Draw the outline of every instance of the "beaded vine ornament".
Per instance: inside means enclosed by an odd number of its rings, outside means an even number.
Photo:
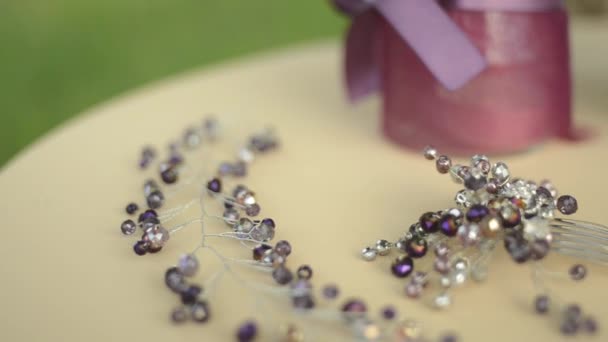
[[[177,297],[179,305],[170,312],[170,321],[181,325],[188,321],[205,324],[211,320],[214,304],[213,293],[223,275],[231,276],[246,289],[272,296],[280,302],[288,302],[293,308],[294,319],[264,327],[255,319],[246,320],[236,327],[233,338],[238,341],[271,340],[290,342],[323,340],[323,334],[318,328],[320,322],[339,322],[344,329],[345,338],[367,341],[393,340],[398,341],[428,341],[416,320],[402,318],[392,305],[386,305],[376,314],[369,312],[367,304],[359,297],[350,297],[340,300],[341,292],[337,284],[329,283],[317,288],[312,285],[313,268],[305,264],[292,269],[287,262],[292,252],[292,244],[284,239],[272,244],[278,224],[271,218],[261,216],[261,207],[254,191],[240,182],[248,173],[253,161],[279,148],[279,139],[271,129],[253,135],[238,148],[236,160],[220,163],[211,174],[192,170],[185,161],[191,158],[200,159],[200,156],[189,156],[204,146],[208,149],[215,148],[222,132],[218,123],[215,119],[206,119],[200,127],[187,129],[180,142],[170,144],[167,157],[161,161],[156,150],[146,146],[141,153],[140,168],[147,169],[157,166],[159,181],[150,178],[144,181],[143,190],[145,209],[133,201],[126,206],[125,212],[138,218],[125,220],[121,225],[122,234],[140,236],[133,246],[134,254],[141,256],[160,252],[170,241],[170,237],[191,224],[200,223],[202,227],[201,241],[188,253],[182,255],[176,263],[165,270],[164,281],[169,291]],[[251,259],[238,259],[225,256],[211,241],[215,238],[235,241],[236,245],[250,250]],[[200,273],[201,255],[205,251],[225,266],[218,272],[208,276],[203,283],[194,280]],[[190,189],[198,187],[200,197],[164,210],[172,196],[185,190],[179,186]],[[170,222],[196,204],[200,205],[200,217],[169,226]],[[270,283],[247,279],[236,270],[236,266],[241,266],[269,276]],[[457,341],[456,335],[448,331],[439,337],[440,341]],[[210,214],[212,209],[223,211],[221,215]]]
[[[533,280],[541,292],[533,300],[533,308],[540,314],[547,314],[559,305],[550,305],[550,298],[542,287],[541,276],[547,274],[538,263],[551,251],[582,258],[605,264],[608,260],[603,242],[608,238],[608,228],[592,223],[554,217],[556,210],[565,215],[573,215],[578,209],[577,199],[569,195],[559,195],[555,186],[548,180],[537,182],[512,177],[509,167],[503,162],[491,163],[487,156],[477,155],[472,157],[469,165],[453,165],[451,159],[430,146],[424,149],[424,158],[435,162],[436,170],[441,174],[449,174],[454,182],[465,187],[455,194],[455,207],[442,210],[423,213],[397,241],[379,240],[371,247],[365,247],[361,252],[362,259],[369,261],[390,254],[392,249],[402,254],[392,262],[390,270],[396,278],[409,278],[404,291],[409,298],[418,299],[430,288],[433,279],[438,286],[431,296],[430,304],[437,309],[444,309],[452,304],[452,288],[463,284],[469,279],[479,282],[485,280],[488,274],[488,265],[497,245],[502,244],[515,263],[531,263]],[[598,327],[594,318],[584,315],[578,304],[561,305],[557,313],[561,318],[559,328],[563,334],[571,335],[581,332],[594,333]],[[586,267],[581,264],[574,264],[569,271],[569,277],[576,281],[582,280],[587,274]],[[428,254],[430,262],[423,261]]]
[[[144,181],[143,190],[145,209],[133,201],[124,210],[137,219],[126,219],[119,228],[124,235],[141,237],[133,244],[134,254],[141,256],[160,252],[170,241],[170,237],[192,224],[200,223],[202,232],[198,244],[164,271],[164,283],[180,304],[169,313],[170,321],[178,325],[189,321],[204,325],[213,318],[214,291],[224,274],[232,277],[249,290],[270,295],[282,302],[290,302],[297,319],[280,323],[277,327],[261,326],[256,319],[247,320],[236,327],[233,339],[242,342],[271,339],[288,342],[323,339],[317,330],[318,322],[339,322],[345,329],[348,338],[366,341],[430,341],[416,320],[400,318],[394,306],[387,305],[374,315],[362,299],[352,297],[339,302],[340,290],[336,284],[326,284],[317,289],[312,285],[313,268],[306,264],[291,269],[287,261],[292,252],[292,244],[284,239],[272,244],[278,226],[272,218],[260,216],[261,207],[254,191],[241,183],[255,159],[279,148],[279,141],[274,131],[268,130],[252,135],[238,148],[236,160],[221,163],[211,172],[193,169],[186,160],[196,161],[203,158],[196,153],[202,149],[216,149],[222,128],[214,118],[208,118],[200,126],[187,129],[179,142],[170,144],[166,158],[161,159],[153,147],[144,147],[139,164],[142,169],[158,168],[158,181],[152,178]],[[369,261],[396,251],[402,253],[391,266],[391,272],[399,278],[409,278],[404,292],[410,298],[421,298],[436,274],[440,290],[432,302],[435,307],[443,308],[451,304],[450,289],[470,278],[479,281],[486,277],[488,262],[497,244],[503,242],[513,259],[519,263],[541,260],[550,250],[607,263],[608,257],[595,240],[608,237],[608,229],[594,224],[553,218],[556,209],[565,214],[573,214],[577,208],[576,200],[570,196],[557,197],[557,190],[548,182],[535,183],[511,178],[509,168],[503,163],[491,164],[486,156],[474,156],[470,166],[453,165],[448,157],[439,155],[434,148],[426,148],[425,158],[436,161],[437,170],[442,174],[449,173],[456,182],[466,187],[456,194],[456,208],[423,214],[404,235],[393,243],[383,239],[362,251],[363,258]],[[560,330],[567,335],[582,331],[593,332],[597,329],[596,320],[583,314],[578,305],[572,304],[563,309]],[[237,246],[248,249],[251,257],[244,259],[227,257],[212,243],[213,239],[233,240]],[[206,276],[204,282],[195,280],[200,274],[201,254],[204,250],[224,266],[217,272]],[[555,305],[545,293],[534,299],[533,308],[541,315],[552,311]],[[247,279],[235,270],[238,265],[269,276],[270,283]],[[178,193],[194,189],[198,197],[165,209]],[[170,222],[198,204],[200,216],[175,225]],[[436,257],[429,270],[413,266],[432,249]],[[579,264],[571,267],[570,276],[579,281],[586,276],[586,268]],[[445,333],[438,341],[453,342],[458,339],[454,333]],[[580,247],[590,242],[593,249]],[[305,319],[314,327],[307,330]],[[214,209],[224,213],[216,215],[210,212]]]

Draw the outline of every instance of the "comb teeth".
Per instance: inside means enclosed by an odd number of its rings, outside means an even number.
[[[604,265],[608,265],[608,227],[590,222],[567,219],[552,219],[550,223],[553,239],[551,246],[552,250],[564,255],[572,256],[581,258]]]

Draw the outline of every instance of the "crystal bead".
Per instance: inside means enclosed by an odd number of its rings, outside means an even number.
[[[126,206],[125,210],[127,213],[127,214],[131,215],[135,213],[139,208],[137,204],[135,203],[130,203]]]
[[[243,162],[248,163],[252,163],[255,158],[253,151],[246,147],[245,147],[238,149],[237,155],[238,159]]]
[[[178,172],[177,168],[172,165],[164,163],[160,165],[160,174],[162,181],[166,184],[174,184],[178,179]]]
[[[452,163],[450,158],[444,155],[437,157],[436,164],[436,168],[439,173],[443,174],[448,173],[451,167]]]
[[[439,221],[438,224],[439,227],[441,232],[445,235],[451,237],[456,235],[458,230],[458,225],[456,221],[456,218],[451,215],[443,215]]]
[[[250,233],[252,239],[258,241],[263,241],[263,242],[271,240],[275,236],[275,231],[274,224],[269,224],[267,220],[263,220],[263,221],[252,229]]]
[[[424,214],[419,218],[419,223],[423,230],[428,233],[432,233],[437,232],[439,228],[437,224],[440,218],[439,214],[432,212],[428,212]]]
[[[461,184],[465,181],[464,180],[461,174],[462,174],[462,170],[463,166],[459,164],[452,166],[449,171],[450,176],[453,182],[457,184]]]
[[[188,287],[183,276],[177,267],[171,267],[166,271],[165,276],[165,283],[169,289],[170,289],[174,292],[179,294],[185,291]]]
[[[565,215],[569,215],[573,214],[578,210],[578,206],[577,201],[574,197],[567,195],[563,195],[558,198],[557,203],[557,208],[561,213]]]
[[[121,225],[121,232],[125,235],[132,235],[137,229],[135,222],[129,219],[129,220],[124,221]]]
[[[181,292],[180,296],[181,296],[182,303],[186,305],[194,304],[198,299],[198,297],[202,291],[202,288],[196,285],[190,285],[185,291]]]
[[[466,215],[467,220],[471,222],[480,222],[485,216],[489,214],[489,210],[486,206],[479,204],[477,204],[470,207],[467,212]]]
[[[367,247],[363,249],[361,253],[362,258],[367,261],[374,261],[377,255],[377,251],[375,248],[369,247]]]
[[[163,227],[159,225],[153,227],[146,230],[141,240],[148,243],[150,248],[158,248],[163,246],[165,242],[169,240],[170,235],[168,231]]]
[[[435,308],[440,309],[444,309],[450,306],[451,304],[451,298],[449,294],[447,293],[441,293],[434,298],[433,303]]]
[[[187,277],[191,277],[195,275],[199,268],[199,263],[197,257],[192,254],[181,255],[177,266],[180,271],[183,275]]]
[[[174,309],[171,313],[171,321],[177,324],[185,322],[188,318],[188,313],[184,307],[179,307]]]
[[[281,285],[285,285],[291,282],[293,278],[293,275],[291,271],[285,267],[284,266],[280,266],[273,270],[272,275],[274,279],[277,283]]]
[[[438,154],[438,153],[437,149],[431,146],[428,146],[424,148],[423,153],[424,157],[428,160],[433,160],[437,158]]]
[[[539,185],[539,186],[544,188],[548,190],[553,198],[557,197],[558,193],[557,188],[548,180],[542,180]]]
[[[236,336],[239,342],[249,342],[254,340],[257,335],[257,326],[255,322],[251,321],[248,321],[244,323],[238,328]]]
[[[440,278],[440,285],[441,287],[446,289],[451,287],[452,285],[452,279],[450,276],[444,275],[441,277]]]
[[[569,276],[570,274],[571,279],[578,281],[584,279],[587,273],[586,267],[584,265],[580,264],[576,264],[571,267],[569,271]]]
[[[328,299],[334,299],[338,297],[339,293],[339,289],[336,285],[332,284],[327,284],[329,285],[324,286],[322,292],[324,297]]]
[[[452,285],[453,284],[458,286],[464,284],[467,278],[467,277],[466,273],[462,271],[457,271],[459,272],[454,272],[451,276]]]
[[[449,248],[447,244],[443,242],[441,242],[436,245],[435,244],[434,251],[435,255],[440,258],[444,258],[448,256],[449,252]]]
[[[485,176],[478,168],[472,168],[469,172],[464,178],[464,184],[467,189],[475,191],[481,189],[486,185],[487,181]]]
[[[157,209],[161,207],[163,205],[164,201],[164,196],[162,192],[158,190],[151,192],[146,198],[147,204],[151,209]]]
[[[481,237],[481,230],[478,224],[472,223],[468,223],[462,225],[458,228],[457,235],[461,242],[463,246],[467,247],[476,245],[480,241]]]
[[[222,184],[220,179],[218,178],[212,178],[207,184],[207,188],[210,192],[215,193],[220,193],[222,189]]]
[[[133,248],[134,252],[138,255],[140,256],[144,255],[148,252],[149,246],[146,242],[142,241],[138,241],[134,244]]]
[[[155,180],[151,180],[153,179],[148,179],[144,184],[144,196],[147,197],[153,192],[159,190],[159,187]]]
[[[260,204],[255,203],[254,204],[247,206],[245,210],[246,214],[251,217],[255,217],[256,216],[260,213],[261,209],[259,205]]]
[[[192,128],[191,128],[187,130],[186,130],[183,137],[183,141],[185,146],[189,148],[194,148],[201,144],[201,138],[199,133],[196,129]]]
[[[272,250],[272,247],[269,245],[265,244],[261,244],[252,249],[253,256],[253,259],[257,261],[261,261],[266,252],[267,251]]]
[[[238,223],[240,216],[239,212],[236,209],[232,208],[228,208],[224,210],[223,217],[224,219],[226,224],[231,227],[235,227]]]
[[[286,257],[290,255],[292,250],[292,248],[289,242],[285,240],[282,240],[277,242],[274,249],[280,255]]]
[[[406,295],[410,298],[419,298],[423,290],[421,285],[415,283],[409,282],[405,287],[405,291]]]
[[[459,257],[452,262],[452,268],[456,271],[464,272],[468,271],[469,265],[469,260],[463,257]]]
[[[492,178],[496,179],[499,185],[502,185],[509,181],[510,177],[510,172],[508,167],[505,163],[501,162],[497,162],[492,168],[491,173]]]
[[[479,223],[481,230],[482,235],[487,238],[495,238],[501,230],[502,228],[501,220],[495,215],[490,215],[483,218]]]
[[[210,317],[210,313],[208,305],[205,301],[199,301],[195,303],[190,307],[191,311],[191,317],[193,321],[200,323],[204,323],[208,321]]]
[[[246,218],[241,218],[235,223],[233,228],[235,232],[239,233],[248,234],[251,232],[254,227],[254,224],[250,219]]]
[[[450,269],[450,265],[448,261],[443,259],[438,258],[436,259],[435,260],[433,266],[434,266],[434,270],[441,274],[445,274],[449,273]]]
[[[424,238],[419,237],[415,237],[410,239],[406,242],[405,249],[408,255],[413,258],[420,258],[426,255],[428,247],[427,242]]]
[[[392,246],[392,245],[389,241],[385,240],[378,240],[376,243],[376,250],[378,255],[385,256],[389,254],[391,250]]]
[[[474,199],[474,195],[471,191],[467,190],[462,190],[458,192],[457,193],[455,197],[455,202],[458,206],[462,207],[467,208],[473,205]]]
[[[413,259],[408,256],[400,256],[393,262],[391,266],[391,270],[394,275],[399,278],[403,278],[409,276],[413,270],[414,266]]]

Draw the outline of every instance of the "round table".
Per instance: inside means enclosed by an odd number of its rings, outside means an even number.
[[[534,293],[528,267],[514,264],[501,248],[493,260],[487,282],[467,285],[454,291],[454,305],[445,312],[437,312],[421,302],[408,299],[403,294],[403,283],[388,272],[390,257],[367,263],[358,256],[360,249],[380,238],[395,239],[423,212],[449,206],[457,187],[434,171],[434,166],[419,155],[390,144],[379,134],[376,97],[354,107],[348,104],[342,91],[339,43],[328,41],[260,55],[193,72],[153,84],[97,106],[37,141],[4,168],[0,174],[1,204],[5,219],[4,242],[0,252],[0,269],[3,275],[0,340],[7,341],[111,341],[230,340],[238,323],[250,317],[262,323],[262,340],[270,340],[279,324],[302,320],[285,309],[286,303],[258,298],[262,305],[236,281],[227,277],[211,300],[213,315],[209,323],[172,326],[167,316],[177,301],[163,285],[164,271],[197,240],[198,228],[186,229],[160,253],[137,258],[131,247],[134,241],[119,234],[119,225],[125,218],[124,207],[131,199],[140,199],[143,176],[136,166],[139,151],[145,143],[164,144],[191,124],[199,124],[207,112],[236,128],[230,139],[237,139],[252,126],[274,125],[283,141],[280,150],[255,162],[247,181],[257,191],[264,213],[277,221],[277,239],[288,239],[294,246],[289,265],[311,264],[317,288],[330,281],[339,284],[343,298],[363,296],[374,316],[386,302],[398,308],[401,317],[418,319],[431,337],[446,331],[455,331],[466,341],[560,340],[555,321],[532,313],[531,303]],[[554,140],[528,153],[504,157],[516,175],[539,180],[548,176],[563,192],[575,195],[581,206],[576,218],[605,223],[606,151],[608,147],[608,118],[605,114],[607,85],[596,75],[603,63],[595,24],[577,24],[574,31],[576,86],[576,120],[583,126],[593,126],[597,137],[577,145]],[[603,292],[608,285],[608,269],[589,264],[589,278],[577,283],[564,277],[547,283],[566,303],[576,302],[605,325],[608,311]],[[344,339],[343,330],[317,325],[322,333],[312,333],[308,340],[329,341]],[[574,260],[551,255],[545,268],[565,274]],[[218,242],[218,248],[233,256],[248,258],[250,253],[231,242]],[[217,266],[202,253],[201,282]],[[601,328],[594,340],[607,340],[607,329]],[[336,307],[339,303],[319,302],[322,307]]]

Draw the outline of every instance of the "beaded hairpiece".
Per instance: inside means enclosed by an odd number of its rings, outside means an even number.
[[[346,327],[348,337],[372,341],[387,339],[398,341],[422,340],[422,331],[418,323],[411,319],[399,319],[395,307],[386,304],[376,316],[372,314],[363,300],[352,296],[335,305],[341,291],[335,283],[326,284],[316,291],[312,283],[313,269],[308,265],[301,265],[294,270],[288,266],[287,260],[292,251],[292,245],[283,239],[271,245],[277,226],[272,218],[258,219],[262,209],[254,192],[249,187],[237,183],[227,192],[228,183],[245,177],[253,161],[262,155],[279,148],[279,140],[271,129],[252,135],[243,146],[238,149],[236,161],[220,163],[216,170],[208,174],[201,170],[194,170],[186,165],[186,159],[194,163],[201,156],[187,156],[204,147],[213,148],[220,136],[220,127],[214,119],[206,119],[201,127],[187,129],[181,141],[169,145],[168,157],[159,164],[156,149],[146,146],[142,151],[139,165],[143,170],[158,165],[162,187],[154,178],[144,181],[143,192],[147,209],[140,212],[138,204],[132,202],[125,207],[128,215],[139,215],[137,220],[128,219],[120,225],[123,235],[133,235],[141,228],[141,238],[134,243],[133,251],[140,256],[161,251],[169,242],[170,237],[191,224],[200,223],[202,228],[201,240],[190,252],[181,256],[175,265],[166,269],[164,279],[166,285],[177,297],[180,304],[170,313],[170,320],[177,325],[189,321],[206,324],[211,318],[214,290],[224,274],[233,277],[245,288],[276,297],[278,302],[291,302],[295,318],[272,327],[263,327],[254,319],[241,323],[235,331],[236,340],[243,342],[252,341],[263,334],[266,341],[270,337],[279,341],[294,342],[309,340],[321,340],[318,322],[338,322]],[[250,259],[227,258],[211,243],[214,238],[233,240],[240,246],[249,250]],[[205,275],[204,283],[196,282],[195,277],[199,272],[199,259],[204,251],[208,251],[209,257],[217,259],[224,266],[217,274]],[[199,197],[160,212],[177,193],[194,188],[199,192]],[[247,279],[236,270],[236,265],[271,275],[272,283],[262,283]],[[196,204],[200,205],[200,217],[169,226],[170,222]],[[448,333],[442,337],[442,341],[456,341],[455,335]],[[210,214],[212,208],[224,210],[222,216]]]
[[[542,275],[537,262],[541,260],[551,251],[582,258],[604,264],[608,261],[608,250],[604,241],[608,240],[608,228],[597,224],[569,219],[555,218],[556,210],[565,215],[573,215],[578,209],[577,199],[569,195],[558,196],[557,189],[546,179],[538,184],[532,181],[512,177],[508,166],[502,162],[491,163],[485,155],[476,155],[471,158],[470,165],[453,165],[449,156],[441,155],[432,146],[424,149],[424,158],[434,160],[437,171],[441,174],[449,174],[454,182],[465,187],[455,194],[455,206],[445,210],[426,212],[394,243],[379,239],[374,246],[364,248],[361,253],[363,260],[372,261],[377,255],[384,256],[395,250],[402,253],[391,265],[391,273],[398,278],[411,278],[405,287],[405,294],[411,298],[420,298],[434,277],[439,289],[432,298],[432,305],[440,310],[451,304],[450,290],[470,279],[481,282],[487,277],[489,261],[497,245],[502,243],[515,263],[529,263],[534,265],[533,277],[538,277]],[[564,334],[572,334],[584,330],[591,333],[596,330],[597,324],[593,318],[583,316],[579,305],[573,304],[565,307],[560,328]],[[534,299],[534,307],[538,313],[545,314],[549,312],[549,296],[541,294]],[[583,265],[577,264],[570,268],[569,275],[574,280],[583,280],[587,272]],[[421,260],[429,250],[433,251],[432,263]],[[414,267],[415,260],[420,267]]]
[[[201,150],[216,149],[221,131],[217,121],[207,118],[201,126],[187,129],[179,142],[170,144],[167,157],[160,162],[155,149],[149,146],[143,149],[139,165],[143,169],[158,167],[158,181],[149,178],[144,182],[143,191],[146,209],[140,211],[138,203],[129,203],[126,208],[127,215],[138,215],[136,220],[129,219],[120,224],[123,235],[133,235],[141,228],[141,237],[133,246],[134,253],[141,256],[161,251],[169,242],[171,236],[195,223],[201,224],[201,237],[197,244],[165,271],[164,280],[170,292],[176,295],[179,304],[170,312],[170,320],[177,325],[187,322],[206,323],[212,318],[213,292],[224,275],[234,277],[244,288],[275,297],[278,302],[290,302],[297,317],[276,326],[261,326],[255,318],[242,323],[235,330],[236,341],[247,342],[262,337],[285,341],[321,340],[317,322],[340,322],[351,337],[367,341],[428,341],[415,320],[399,318],[395,308],[388,304],[376,315],[372,314],[363,300],[352,298],[334,304],[340,292],[336,284],[325,284],[317,293],[312,283],[313,269],[308,265],[300,265],[294,273],[287,262],[293,246],[283,239],[272,245],[277,225],[272,218],[260,218],[261,207],[254,191],[244,185],[234,182],[246,176],[254,159],[279,148],[279,140],[271,129],[253,135],[238,149],[236,161],[222,162],[213,171],[192,167],[202,160]],[[502,241],[515,261],[522,262],[542,259],[550,250],[608,263],[606,252],[594,241],[595,250],[580,248],[586,243],[608,235],[606,228],[588,223],[553,218],[554,209],[566,214],[575,213],[577,204],[573,197],[565,196],[556,199],[557,191],[546,181],[539,185],[521,180],[511,179],[508,167],[503,163],[491,164],[485,156],[474,156],[471,166],[452,166],[449,158],[437,155],[436,149],[428,148],[424,151],[427,159],[435,160],[439,173],[449,173],[456,182],[466,185],[456,196],[456,208],[426,213],[395,243],[380,239],[375,246],[363,250],[363,259],[372,260],[378,255],[388,255],[393,250],[406,253],[397,258],[390,269],[399,278],[411,276],[405,292],[409,297],[418,298],[429,285],[433,277],[432,272],[414,271],[414,259],[422,258],[431,249],[436,256],[433,266],[437,273],[441,290],[434,298],[434,306],[441,308],[450,304],[451,298],[448,289],[469,279],[482,280],[486,275],[488,262],[497,243]],[[582,314],[579,306],[567,306],[561,330],[570,334],[582,328],[592,333],[597,327],[595,320]],[[251,253],[249,259],[226,257],[212,242],[217,238],[231,240]],[[217,273],[204,275],[204,282],[196,281],[203,252],[208,252],[205,256],[220,262],[223,266]],[[253,281],[238,273],[237,265],[271,275],[272,283]],[[199,209],[198,216],[177,224],[170,223],[196,205]],[[549,297],[542,295],[535,302],[537,312],[544,313],[549,310]],[[581,265],[575,265],[570,272],[574,279],[583,279],[587,270]],[[178,204],[178,195],[194,190],[196,197]],[[449,333],[440,338],[441,342],[456,341],[456,335]],[[219,209],[223,214],[212,214]]]

